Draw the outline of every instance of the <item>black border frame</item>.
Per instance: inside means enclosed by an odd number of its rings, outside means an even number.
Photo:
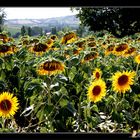
[[[4,139],[9,140],[68,140],[66,139],[75,140],[79,139],[82,140],[80,139],[91,140],[105,140],[103,139],[112,140],[116,140],[114,139],[121,140],[129,140],[137,138],[138,137],[132,137],[132,134],[130,133],[76,133],[61,132],[59,133],[0,133],[0,139],[2,140],[6,140]]]
[[[51,1],[53,0],[46,1],[48,0],[36,1],[38,0],[33,1],[29,1],[31,2],[24,0],[12,1],[1,0],[0,5],[0,7],[42,7],[93,7],[99,6],[101,7],[105,6],[116,7],[126,7],[140,8],[138,1],[139,0],[134,1],[122,0],[102,0],[104,1],[98,0],[57,0]],[[0,133],[0,140],[52,140],[59,140],[57,139],[64,140],[68,140],[66,139],[75,140],[79,139],[98,140],[106,139],[109,140],[116,140],[114,139],[123,140],[136,139],[139,137],[135,137],[133,138],[131,133],[73,133],[69,132],[51,133],[16,133],[10,132],[12,133]]]

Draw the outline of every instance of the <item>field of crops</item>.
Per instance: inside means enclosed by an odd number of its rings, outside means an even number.
[[[57,37],[56,35],[32,37],[27,36],[23,36],[16,40],[3,33],[0,34],[0,128],[0,132],[130,132],[134,129],[138,130],[140,123],[140,65],[140,33],[137,33],[131,36],[127,36],[122,38],[115,38],[112,34],[108,33],[102,36],[98,36],[93,34],[80,38],[74,31],[65,33],[62,37]]]

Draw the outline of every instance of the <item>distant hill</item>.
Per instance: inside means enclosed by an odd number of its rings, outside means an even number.
[[[53,27],[55,27],[56,31],[59,31],[66,27],[70,27],[70,28],[75,30],[76,29],[79,27],[79,22],[80,24],[78,17],[77,19],[75,15],[71,15],[73,16],[68,16],[58,17],[43,19],[13,19],[5,20],[4,24],[5,26],[5,30],[11,33],[12,37],[13,36],[18,33],[18,35],[21,31],[21,28],[23,25],[27,27],[32,27],[30,28],[38,27],[42,28],[45,33],[47,32],[51,32]]]
[[[68,25],[70,26],[75,25],[73,26],[79,25],[79,19],[75,17],[77,16],[73,15],[71,16],[57,17],[45,19],[10,19],[5,21],[5,25],[9,27],[20,27],[24,25],[25,26],[41,26],[39,27],[50,25],[54,26],[59,25]]]

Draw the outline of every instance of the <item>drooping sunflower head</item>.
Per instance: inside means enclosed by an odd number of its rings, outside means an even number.
[[[104,41],[104,39],[100,37],[98,37],[97,42],[98,45],[101,45]]]
[[[58,39],[59,38],[55,35],[51,35],[50,38],[51,39],[54,41]]]
[[[101,45],[102,47],[102,48],[106,49],[108,45],[107,41],[103,41]]]
[[[28,35],[24,35],[26,36],[23,36],[19,39],[23,46],[25,46],[29,44],[30,43],[30,39]]]
[[[73,32],[69,32],[65,34],[62,38],[60,43],[63,44],[69,44],[75,42],[77,39],[77,37],[75,33]]]
[[[16,51],[16,49],[15,45],[12,45],[0,44],[0,56],[6,56],[12,54]]]
[[[96,47],[96,42],[95,41],[91,41],[90,42],[89,41],[87,45],[89,46],[87,47]]]
[[[85,44],[86,40],[82,39],[76,42],[75,43],[76,46],[80,48],[84,48],[83,49],[85,48]]]
[[[81,61],[84,62],[85,62],[93,60],[97,58],[99,54],[97,52],[93,51],[94,52],[88,53],[85,55],[83,60]]]
[[[3,43],[7,43],[9,39],[8,35],[3,33],[0,33],[0,41],[1,39]]]
[[[126,57],[132,56],[136,55],[136,48],[135,47],[131,47],[129,48],[125,51],[123,55]]]
[[[85,40],[90,41],[95,41],[96,36],[95,38],[95,36],[90,36]]]
[[[94,79],[98,80],[99,79],[100,79],[102,75],[102,71],[98,68],[95,68],[94,72],[93,70],[93,75]]]
[[[56,60],[46,60],[45,62],[41,63],[37,69],[38,74],[41,75],[48,75],[49,76],[58,74],[62,73],[65,69],[65,65],[61,62]]]
[[[105,56],[109,55],[110,54],[114,51],[115,45],[113,44],[109,44],[106,49],[105,52]]]
[[[114,50],[114,54],[118,56],[119,55],[123,55],[123,54],[128,48],[129,47],[127,43],[122,43],[118,45],[117,45]]]
[[[29,44],[35,44],[39,43],[39,39],[37,38],[33,38],[35,39],[31,39],[29,42]]]
[[[106,84],[102,79],[98,79],[100,80],[93,81],[91,85],[89,86],[88,90],[88,94],[87,95],[90,102],[94,102],[95,103],[101,100],[106,94]]]
[[[140,54],[136,55],[134,59],[136,63],[140,64]]]
[[[53,45],[54,40],[50,38],[46,40],[46,44],[48,47],[52,47]]]
[[[8,118],[15,115],[15,114],[19,108],[19,105],[17,97],[14,97],[14,95],[8,92],[4,92],[0,94],[0,117],[7,118]]]
[[[113,89],[115,92],[124,93],[129,90],[130,90],[131,87],[129,86],[133,85],[134,81],[134,78],[136,74],[137,73],[133,71],[131,72],[125,71],[127,72],[124,71],[122,72],[116,72],[112,77],[112,85]]]
[[[49,50],[49,47],[45,44],[41,43],[37,43],[39,44],[36,44],[33,46],[29,48],[29,51],[32,53],[36,54],[38,56],[42,55],[42,54],[48,50]]]

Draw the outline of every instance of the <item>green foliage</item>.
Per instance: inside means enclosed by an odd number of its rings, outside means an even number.
[[[40,55],[38,55],[33,51],[32,47],[39,43],[45,43],[48,38],[45,36],[32,37],[28,36],[23,36],[12,42],[1,42],[1,51],[3,44],[16,45],[17,51],[10,54],[6,54],[2,55],[4,51],[0,53],[0,92],[8,91],[14,94],[19,99],[19,109],[13,117],[9,119],[0,118],[1,132],[39,132],[43,133],[50,132],[131,132],[133,128],[139,129],[140,120],[139,116],[140,112],[139,108],[140,102],[139,88],[140,80],[140,74],[139,67],[134,60],[134,56],[124,57],[124,55],[115,55],[113,51],[112,54],[105,55],[106,48],[104,48],[103,44],[108,41],[106,45],[110,45],[112,42],[116,45],[119,43],[125,42],[131,46],[135,47],[139,53],[140,48],[138,40],[140,36],[140,34],[135,34],[134,39],[130,36],[119,39],[110,37],[112,34],[107,33],[101,37],[102,31],[101,33],[91,34],[87,36],[84,36],[85,43],[83,47],[79,47],[75,44],[84,38],[79,38],[74,42],[67,45],[65,44],[61,45],[61,37],[58,37],[58,40],[53,41],[53,47],[50,47]],[[112,87],[112,76],[118,71],[137,71],[137,75],[131,88],[132,89],[123,94],[119,94],[114,91]],[[105,81],[107,88],[106,95],[98,102],[89,102],[87,94],[88,92],[88,88],[95,79],[93,76],[93,72],[96,68],[100,68],[102,72],[101,78]],[[64,70],[61,74],[47,75],[40,75],[37,71],[41,63],[47,61],[54,60],[64,63]],[[47,67],[48,63],[41,68],[50,72],[57,68],[61,68],[57,64]],[[93,39],[97,46],[91,47],[88,44]],[[98,56],[94,59],[92,55],[96,52],[98,52]],[[79,53],[74,53],[72,52],[78,48]],[[90,57],[85,59],[85,57],[88,53]],[[9,121],[8,124],[5,120]]]
[[[108,7],[98,8],[87,8],[84,7],[80,8],[72,8],[78,11],[77,17],[80,19],[82,25],[87,26],[93,31],[97,31],[106,30],[110,32],[117,37],[123,37],[127,35],[132,35],[140,31],[140,16],[136,13],[139,13],[140,8],[117,8],[119,7],[113,8]]]
[[[26,35],[26,31],[25,26],[22,26],[21,29],[21,36],[22,36]]]
[[[6,13],[4,12],[4,8],[0,8],[0,32],[1,32],[5,29],[3,28],[5,17],[6,17]]]

